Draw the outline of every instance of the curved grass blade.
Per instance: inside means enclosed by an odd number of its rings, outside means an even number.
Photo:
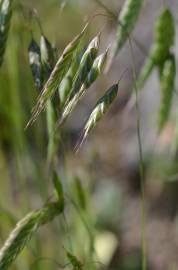
[[[60,83],[61,82],[64,75],[68,69],[73,57],[74,57],[79,46],[82,38],[88,26],[88,22],[80,34],[76,37],[74,39],[65,49],[61,56],[57,62],[46,83],[45,84],[41,94],[40,95],[37,101],[37,103],[32,112],[32,114],[31,118],[27,124],[26,128],[35,122],[38,116],[44,108],[45,107],[47,102],[52,96],[55,92]]]
[[[105,66],[106,61],[107,57],[107,50],[106,52],[98,56],[95,60],[92,67],[80,89],[73,97],[69,102],[66,107],[65,107],[60,120],[59,123],[59,125],[63,124],[74,109],[85,93],[87,89],[88,89],[101,73]]]
[[[175,63],[175,59],[174,55],[171,55],[165,62],[161,71],[160,79],[161,87],[161,99],[159,112],[158,117],[158,132],[160,133],[162,130],[168,119],[171,107],[172,98],[175,84],[176,67]]]
[[[18,223],[17,224],[15,228],[10,234],[4,245],[0,250],[0,269],[3,270],[7,270],[11,265],[30,240],[32,236],[37,230],[40,226],[44,225],[49,222],[50,222],[57,216],[62,213],[63,209],[63,205],[62,207],[59,202],[55,202],[53,203],[49,203],[40,209],[32,212],[30,213],[25,217]]]
[[[2,65],[7,41],[9,31],[10,23],[12,15],[12,4],[13,0],[2,0],[0,4],[0,66]]]
[[[28,50],[28,54],[29,62],[32,73],[33,80],[36,88],[37,88],[38,91],[41,91],[43,84],[42,68],[41,57],[40,49],[38,45],[34,39],[32,39],[29,45]]]
[[[91,131],[102,118],[104,115],[108,110],[110,106],[113,102],[117,96],[118,90],[118,84],[115,84],[109,88],[106,92],[103,97],[99,99],[99,100],[95,106],[86,123],[84,128],[83,133],[78,144],[76,149],[78,150],[86,139],[88,135]]]

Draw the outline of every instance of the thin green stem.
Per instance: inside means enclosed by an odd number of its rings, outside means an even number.
[[[135,59],[134,55],[133,48],[130,36],[129,37],[129,43],[131,55],[132,63],[132,68],[134,83],[134,88],[135,92],[136,102],[135,107],[136,105],[137,123],[137,134],[139,150],[139,167],[140,177],[141,197],[141,232],[142,252],[142,270],[146,270],[147,269],[146,256],[146,250],[145,231],[145,200],[144,181],[144,164],[143,160],[142,141],[141,137],[140,118],[140,114],[138,98],[138,91],[136,81],[137,80],[136,71]]]

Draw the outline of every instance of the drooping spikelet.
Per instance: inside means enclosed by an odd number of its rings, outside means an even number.
[[[3,270],[7,270],[23,249],[28,242],[39,227],[51,221],[63,211],[63,208],[58,201],[53,203],[49,203],[40,209],[32,212],[30,213],[25,217],[18,223],[17,224],[14,230],[10,233],[9,237],[6,241],[2,248],[0,250],[0,269]]]
[[[85,80],[81,86],[80,90],[77,92],[75,94],[64,109],[61,118],[59,122],[60,126],[64,122],[74,109],[85,93],[87,89],[88,89],[101,73],[104,68],[106,62],[107,56],[107,50],[106,52],[98,56],[95,60],[92,67]]]
[[[98,101],[88,119],[85,125],[83,133],[80,141],[78,145],[80,147],[91,131],[101,119],[108,110],[110,106],[113,102],[117,96],[118,90],[118,84],[115,84],[108,89],[102,98]]]
[[[151,51],[151,57],[155,63],[159,65],[163,63],[167,58],[169,56],[170,50],[174,43],[175,37],[175,26],[174,19],[171,12],[168,8],[164,8],[160,13],[159,17],[157,19],[155,26],[154,42]]]
[[[172,98],[175,84],[175,78],[176,70],[175,59],[174,55],[170,55],[170,56],[165,62],[161,70],[160,79],[161,96],[160,107],[158,117],[158,131],[161,132],[164,126],[168,119],[171,107]]]
[[[2,64],[4,55],[7,41],[10,24],[12,13],[12,4],[13,0],[2,0],[0,4],[0,67]]]
[[[87,24],[79,35],[76,37],[74,39],[65,49],[55,66],[43,88],[42,93],[41,93],[33,110],[31,118],[27,124],[26,128],[30,125],[34,123],[38,116],[44,108],[45,107],[47,102],[52,96],[54,94],[68,69],[75,54],[80,44],[82,38],[88,25],[89,24]]]
[[[144,0],[126,0],[124,3],[124,5],[119,15],[119,23],[116,36],[116,40],[114,44],[112,56],[112,58],[117,55],[118,51],[122,48],[132,31],[136,23],[140,13],[142,7],[144,2]]]
[[[86,79],[88,74],[92,67],[94,61],[97,55],[99,49],[99,45],[100,41],[99,36],[96,36],[90,43],[87,48],[82,57],[79,66],[79,68],[75,77],[74,80],[72,87],[71,94],[69,98],[70,99],[79,91],[82,85]]]
[[[158,67],[164,63],[168,57],[170,53],[170,50],[174,43],[175,35],[175,33],[174,20],[170,10],[166,8],[162,10],[156,22],[155,27],[154,41],[148,57],[142,69],[137,82],[138,89],[141,89],[151,73],[154,67],[158,66]]]
[[[41,60],[43,67],[44,71],[49,75],[49,74],[52,70],[54,66],[56,61],[55,56],[55,50],[52,46],[48,39],[42,33],[40,40],[40,46],[41,56]]]
[[[63,108],[65,104],[66,104],[70,97],[70,95],[73,89],[72,90],[72,85],[73,85],[75,80],[78,73],[76,72],[79,70],[79,66],[84,53],[85,53],[86,49],[85,48],[81,50],[75,58],[74,58],[70,68],[65,76],[62,81],[59,87],[60,105],[61,108]]]
[[[30,66],[32,73],[33,79],[35,86],[39,92],[40,91],[41,91],[43,84],[42,68],[41,57],[40,49],[38,45],[34,39],[32,39],[29,45],[28,50],[28,57]]]

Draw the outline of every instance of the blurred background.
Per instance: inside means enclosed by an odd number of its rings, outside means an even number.
[[[137,118],[135,109],[129,109],[128,102],[133,89],[132,62],[129,46],[127,43],[114,61],[109,73],[100,77],[87,93],[65,125],[63,132],[63,145],[59,150],[59,158],[58,171],[69,196],[65,217],[57,218],[53,223],[39,230],[12,268],[20,270],[25,269],[59,269],[56,262],[65,264],[64,251],[63,246],[71,249],[81,260],[84,264],[86,269],[105,269],[136,270],[141,269],[141,219],[140,215],[141,193],[139,171],[139,157],[137,133]],[[21,218],[28,212],[41,206],[52,195],[52,186],[46,170],[47,132],[45,117],[45,112],[41,115],[33,126],[24,132],[25,125],[29,119],[31,110],[35,103],[38,94],[34,86],[28,59],[28,48],[31,38],[30,28],[35,38],[39,43],[40,37],[40,31],[35,19],[29,17],[29,10],[35,8],[38,12],[45,35],[56,47],[59,56],[65,47],[81,30],[88,19],[97,14],[90,25],[86,39],[88,41],[102,30],[100,51],[105,50],[115,37],[117,24],[107,16],[102,16],[107,12],[94,0],[42,0],[20,1],[14,1],[12,21],[3,65],[0,71],[0,247],[16,223]],[[178,269],[178,155],[178,138],[175,133],[178,126],[177,94],[175,89],[171,116],[162,133],[158,136],[156,127],[160,96],[158,75],[156,69],[147,81],[139,98],[141,121],[141,130],[144,164],[145,213],[146,218],[145,237],[148,269],[155,270]],[[145,0],[145,4],[133,34],[133,46],[137,75],[143,64],[153,40],[153,30],[155,19],[166,2],[174,15],[176,26],[178,22],[178,0]],[[118,81],[121,74],[127,69],[120,83],[118,97],[111,109],[90,136],[79,152],[75,154],[74,148],[83,126],[96,101],[110,85]],[[85,191],[84,207],[73,205],[72,200],[77,200],[76,187],[79,180]],[[118,15],[124,1],[118,0],[103,1],[109,9]],[[90,256],[91,250],[95,250],[96,254],[95,260],[103,264],[93,263],[94,259]],[[177,43],[178,39],[178,34],[174,51],[178,58]]]

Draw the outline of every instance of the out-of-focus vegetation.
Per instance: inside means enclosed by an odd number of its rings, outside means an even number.
[[[117,22],[117,15],[126,1],[48,0],[14,1],[12,5],[12,17],[2,65],[0,69],[0,246],[2,246],[18,221],[25,217],[23,221],[27,234],[32,235],[31,240],[26,242],[26,246],[9,269],[49,269],[114,269],[134,270],[143,269],[147,264],[147,269],[177,269],[178,265],[177,216],[177,190],[178,192],[176,109],[177,95],[175,82],[177,51],[175,47],[176,37],[176,15],[175,11],[176,1],[153,3],[153,1],[140,1],[136,16],[132,15],[136,7],[132,0],[132,12],[122,11]],[[45,111],[41,113],[33,125],[24,130],[31,116],[31,111],[36,103],[39,93],[34,84],[29,62],[28,48],[32,38],[40,45],[40,34],[44,34],[56,50],[54,52],[56,61],[70,41],[80,33],[88,20],[91,21],[83,39],[81,56],[75,57],[79,62],[91,40],[101,31],[100,38],[99,55],[109,48],[107,69],[111,67],[106,75],[100,70],[90,75],[83,85],[92,85],[64,125],[58,127],[54,142],[53,134],[51,143],[57,144],[57,148],[49,144],[51,126],[56,131],[54,119],[49,117],[51,105],[58,109],[58,117],[63,112],[58,102],[58,92],[47,107],[47,118]],[[119,33],[122,25],[129,16],[132,27],[125,26],[128,31],[124,41],[124,48],[117,47],[118,58],[114,59],[112,51],[116,32],[118,37],[124,33]],[[91,115],[83,133],[83,128],[93,107],[109,87],[119,81],[118,100],[109,108],[116,94],[104,96]],[[135,104],[134,84],[137,92],[136,78],[145,59],[144,83],[140,86],[138,97],[139,109]],[[76,154],[75,149],[76,143],[81,142],[82,134],[86,138],[88,134],[107,109],[111,109]],[[52,220],[56,213],[49,214],[51,200],[65,205],[64,211],[62,206],[56,218]],[[166,27],[160,26],[161,14],[168,16]],[[54,62],[43,78],[43,85],[49,78]],[[166,45],[166,52],[163,61],[157,61],[163,50]],[[49,164],[49,152],[52,148],[53,161]],[[150,74],[154,66],[157,73]],[[85,94],[85,86],[80,98]],[[159,135],[157,126],[159,116]],[[157,25],[153,27],[157,17]],[[143,206],[144,213],[139,209]],[[31,217],[25,216],[30,212]],[[4,1],[0,0],[0,7]],[[53,117],[58,120],[54,112]],[[139,156],[139,142],[141,146]],[[93,80],[98,76],[97,82]],[[149,22],[151,16],[152,24]],[[164,8],[165,12],[160,12]]]

